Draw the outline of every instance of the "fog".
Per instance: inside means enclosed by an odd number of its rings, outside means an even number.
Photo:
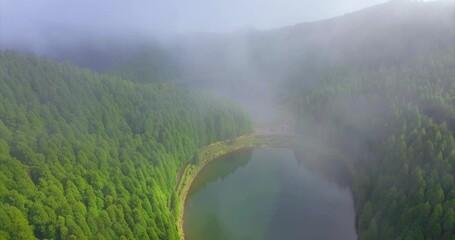
[[[254,46],[257,42],[261,44],[268,41],[255,35],[263,30],[274,29],[299,23],[320,20],[344,14],[380,3],[385,0],[317,1],[299,1],[295,0],[279,1],[240,0],[230,1],[165,1],[161,0],[151,1],[64,1],[46,0],[38,2],[27,0],[17,1],[5,0],[0,2],[0,47],[32,52],[60,60],[68,60],[80,66],[90,68],[96,71],[105,71],[115,65],[132,58],[146,49],[164,49],[174,63],[178,61],[178,68],[174,65],[169,67],[179,72],[178,79],[198,88],[211,89],[215,88],[223,95],[242,101],[247,108],[255,110],[262,118],[269,115],[261,106],[272,105],[276,97],[266,80],[279,78],[275,72],[264,72],[263,66],[257,66]]]
[[[91,1],[87,0],[73,1],[44,0],[39,2],[28,0],[2,0],[0,4],[0,48],[11,48],[34,52],[40,54],[54,56],[59,59],[67,59],[69,54],[74,58],[75,52],[88,51],[105,51],[104,48],[129,49],[144,42],[157,41],[167,42],[177,36],[202,32],[231,32],[258,29],[270,29],[294,24],[302,22],[314,21],[339,15],[379,3],[385,0],[359,0],[343,1],[339,0],[309,1],[288,0],[284,1],[261,1],[257,0],[211,1],[204,0],[190,1],[141,0],[129,1]],[[76,60],[69,59],[85,67],[84,63],[85,59]],[[106,68],[105,66],[99,66],[95,70]]]
[[[384,2],[384,0],[356,0],[344,1],[340,0],[304,1],[293,0],[277,1],[244,0],[222,1],[211,1],[203,0],[191,1],[139,0],[129,1],[111,0],[91,1],[87,0],[73,1],[44,0],[38,2],[30,0],[2,0],[0,11],[0,19],[1,39],[4,44],[19,40],[24,41],[28,38],[29,43],[33,42],[38,45],[45,43],[36,41],[54,40],[52,38],[63,39],[73,41],[82,35],[99,36],[122,36],[127,35],[132,38],[139,36],[147,36],[160,37],[164,35],[194,32],[220,32],[235,31],[243,29],[269,29],[298,23],[318,20],[339,15]]]
[[[324,223],[336,202],[349,203],[338,208],[349,211],[349,217],[339,213],[341,225],[349,224],[349,239],[357,234],[359,239],[455,239],[455,100],[455,0],[424,1],[414,0],[228,0],[221,1],[131,0],[0,0],[0,214],[7,215],[5,227],[0,226],[0,239],[25,233],[40,239],[92,238],[127,238],[176,239],[183,224],[182,212],[187,191],[199,170],[215,156],[239,149],[254,147],[290,147],[299,161],[285,166],[279,154],[269,160],[281,169],[274,181],[269,172],[253,171],[261,177],[255,180],[250,173],[228,188],[254,193],[259,188],[244,183],[257,183],[276,189],[278,212],[256,215],[271,217],[270,226],[283,225],[271,234],[272,239],[286,238],[287,226],[308,226],[332,239],[336,229]],[[257,191],[258,199],[244,198],[240,200],[258,206],[271,199]],[[315,197],[316,190],[324,192],[322,199],[329,199],[327,208]],[[216,198],[229,200],[245,194],[233,193],[227,198],[215,193]],[[310,178],[295,172],[300,167],[308,171]],[[310,187],[296,198],[300,184]],[[266,151],[258,159],[262,161],[273,155]],[[222,166],[221,176],[235,168]],[[311,214],[304,216],[299,213],[309,209]],[[310,177],[318,171],[323,178]],[[240,158],[243,170],[249,166]],[[211,204],[201,203],[202,207],[211,208]],[[324,194],[341,190],[342,194]]]
[[[351,68],[376,68],[392,66],[421,53],[430,52],[436,38],[440,45],[450,44],[453,37],[448,29],[453,28],[452,8],[431,4],[416,4],[411,1],[397,0],[386,3],[382,0],[262,1],[257,0],[243,1],[174,1],[87,1],[65,1],[45,0],[37,2],[29,0],[2,0],[0,4],[0,47],[32,52],[59,60],[67,60],[79,66],[102,72],[107,72],[119,65],[142,61],[144,68],[156,70],[152,75],[198,90],[209,90],[238,102],[250,112],[256,122],[260,123],[278,121],[276,116],[288,116],[281,103],[289,100],[289,95],[302,93],[283,92],[283,88],[294,89],[288,84],[296,84],[300,78],[310,89],[321,82],[320,75],[328,68],[337,69],[347,65]]]

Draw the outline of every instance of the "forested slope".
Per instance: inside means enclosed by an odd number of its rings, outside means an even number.
[[[448,47],[395,66],[378,69],[362,70],[345,68],[321,72],[319,76],[321,85],[303,94],[306,83],[295,83],[290,103],[296,112],[300,134],[327,142],[332,146],[340,148],[353,157],[356,169],[352,187],[358,219],[357,225],[360,239],[455,239],[455,133],[455,52],[453,47]]]
[[[110,67],[106,72],[110,74],[116,75],[135,82],[150,83],[169,81],[179,78],[180,70],[178,62],[171,54],[160,48],[156,47],[144,47],[140,53],[131,57],[124,61]]]
[[[392,1],[387,3],[344,16],[321,22],[318,26],[307,24],[288,28],[279,31],[289,32],[287,36],[275,36],[284,39],[306,35],[310,38],[304,43],[296,43],[288,48],[300,49],[301,55],[296,49],[289,57],[295,66],[288,67],[292,73],[288,79],[282,97],[295,115],[297,130],[301,136],[340,149],[353,158],[354,168],[352,189],[355,200],[358,233],[361,239],[455,239],[455,140],[455,14],[453,1],[416,2],[410,1]],[[379,16],[389,16],[386,20]]]
[[[178,170],[197,148],[214,141],[249,132],[251,127],[248,117],[236,107],[217,99],[197,94],[165,84],[145,84],[135,83],[113,76],[102,75],[78,68],[66,63],[58,63],[31,56],[24,56],[8,51],[0,54],[0,239],[7,239],[134,239],[176,239],[178,234],[175,224],[175,209],[177,198],[172,194]]]

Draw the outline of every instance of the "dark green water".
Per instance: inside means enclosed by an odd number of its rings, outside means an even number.
[[[351,192],[342,179],[338,181],[336,176],[343,176],[342,168],[334,170],[331,162],[316,153],[304,155],[302,160],[297,161],[292,151],[288,149],[268,148],[239,152],[228,155],[207,165],[193,182],[185,205],[184,222],[185,236],[187,240],[281,240],[306,239],[310,240],[327,239],[346,240],[357,239],[355,231],[355,214]]]

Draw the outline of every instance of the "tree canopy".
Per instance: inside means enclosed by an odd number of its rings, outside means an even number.
[[[236,106],[219,99],[183,89],[165,83],[159,84],[134,83],[116,76],[99,74],[75,67],[67,63],[58,63],[30,55],[21,55],[10,51],[0,52],[0,223],[0,238],[17,239],[178,239],[174,213],[169,207],[178,171],[199,147],[215,141],[228,139],[233,135],[242,135],[252,130],[248,116]]]
[[[288,101],[296,113],[298,129],[301,135],[307,135],[325,140],[332,146],[342,149],[353,157],[355,169],[352,186],[358,218],[357,227],[361,239],[455,239],[454,213],[455,203],[455,100],[455,56],[453,48],[448,48],[426,55],[414,58],[395,66],[376,69],[357,69],[341,68],[321,71],[318,76],[321,84],[311,90],[306,89],[305,82],[295,82]]]

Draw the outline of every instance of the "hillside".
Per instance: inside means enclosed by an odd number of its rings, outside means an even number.
[[[455,100],[455,10],[453,2],[430,2],[426,3],[395,1],[341,17],[321,22],[318,27],[313,29],[311,24],[304,24],[276,31],[298,38],[306,32],[314,32],[306,44],[313,45],[314,52],[296,51],[297,45],[291,45],[289,52],[298,53],[290,56],[292,63],[301,62],[293,67],[283,97],[296,119],[296,128],[300,135],[342,150],[352,158],[355,168],[352,186],[358,218],[357,228],[360,239],[455,239],[455,187],[454,183],[455,149],[454,140]],[[316,40],[310,40],[315,36],[327,36]]]
[[[7,51],[0,53],[0,209],[0,238],[5,239],[94,239],[130,239],[134,237],[142,239],[178,239],[175,223],[175,196],[173,192],[178,171],[198,147],[250,131],[251,126],[247,116],[236,107],[215,98],[196,94],[170,85],[138,84],[116,77],[98,74],[69,65]]]
[[[326,77],[324,84],[304,94],[299,94],[294,85],[295,95],[289,98],[295,100],[291,109],[296,110],[297,128],[301,135],[314,140],[321,141],[334,148],[341,149],[352,157],[356,171],[352,186],[358,218],[357,227],[361,239],[453,239],[455,235],[455,181],[455,124],[455,53],[454,49],[447,49],[407,63],[384,69],[361,72],[357,71]],[[301,91],[306,88],[302,82]]]
[[[59,49],[47,55],[55,59],[67,60],[73,63],[60,63],[30,55],[23,55],[10,51],[0,52],[0,223],[0,238],[23,239],[44,238],[67,239],[110,239],[114,238],[175,239],[179,238],[175,221],[179,203],[174,191],[178,171],[199,147],[250,132],[252,128],[251,117],[255,124],[278,120],[288,123],[300,139],[332,148],[349,156],[354,170],[349,182],[354,198],[357,217],[356,224],[359,237],[364,240],[395,239],[434,239],[455,240],[455,1],[431,1],[425,2],[396,0],[338,17],[271,30],[185,35],[161,45],[153,43],[138,45],[130,43],[107,50],[95,44],[72,49]],[[235,104],[205,93],[229,97]],[[240,109],[237,104],[247,109],[249,116]]]
[[[177,82],[183,86],[201,89],[207,89],[229,97],[245,105],[253,116],[261,116],[255,119],[272,118],[277,101],[287,97],[287,88],[291,89],[296,80],[303,81],[308,89],[318,85],[322,81],[319,76],[324,72],[332,73],[335,68],[342,71],[348,68],[354,70],[376,69],[398,65],[440,49],[452,47],[455,40],[455,6],[453,1],[434,1],[428,2],[406,1],[393,1],[341,16],[320,21],[299,24],[278,29],[259,31],[255,30],[229,33],[204,33],[182,36],[163,45],[167,60],[173,64],[176,74],[166,80]],[[146,72],[156,68],[156,55],[138,55],[123,64],[134,63],[135,75],[141,72]]]

